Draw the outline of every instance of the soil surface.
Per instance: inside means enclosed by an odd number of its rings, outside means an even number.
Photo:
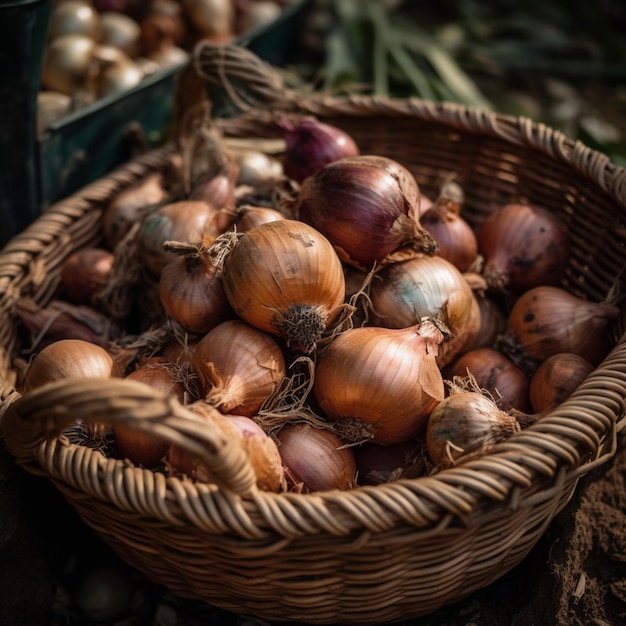
[[[3,584],[0,588],[0,622],[5,626],[265,626],[267,622],[218,610],[201,603],[181,599],[147,581],[142,574],[123,564],[78,517],[47,479],[33,477],[3,462],[3,478],[17,471],[20,487],[18,497],[12,490],[8,496],[19,501],[21,526],[13,528],[13,540],[0,547],[0,559]],[[615,626],[626,624],[626,432],[622,432],[618,451],[612,459],[582,478],[572,499],[553,521],[546,533],[522,563],[497,581],[460,602],[442,609],[426,617],[398,622],[394,626]],[[10,502],[4,493],[3,504]]]

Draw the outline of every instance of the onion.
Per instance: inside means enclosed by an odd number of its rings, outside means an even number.
[[[474,298],[471,287],[459,270],[450,262],[438,256],[421,256],[402,262],[391,264],[381,269],[375,276],[370,287],[371,313],[370,324],[392,328],[406,328],[419,323],[422,318],[428,317],[440,319],[447,328],[449,335],[440,346],[438,361],[441,368],[451,361],[463,348],[471,329],[470,325]]]
[[[245,205],[238,208],[236,220],[234,225],[237,232],[245,232],[263,223],[285,219],[283,215],[278,210],[267,207],[262,207]]]
[[[389,329],[370,326],[350,329],[337,336],[319,354],[314,376],[314,395],[322,411],[332,420],[355,420],[363,425],[373,442],[388,445],[411,439],[424,432],[429,413],[444,396],[443,378],[435,360],[443,336],[437,325],[432,320],[425,320],[416,326],[399,329]]]
[[[182,245],[167,241],[164,249],[180,255],[168,263],[162,269],[159,282],[159,296],[165,312],[184,329],[192,333],[203,335],[219,324],[234,316],[219,276],[218,268],[204,246]]]
[[[186,38],[187,29],[180,4],[173,0],[157,0],[150,3],[147,11],[140,21],[141,33],[140,40],[142,49],[146,55],[150,56],[160,50],[173,46],[180,46]]]
[[[327,328],[339,314],[344,301],[345,287],[341,263],[329,241],[310,226],[296,220],[280,220],[261,224],[244,233],[225,258],[223,273],[224,289],[231,305],[236,314],[253,326],[286,340],[291,347],[310,353]]]
[[[520,425],[516,418],[498,407],[490,398],[478,391],[466,390],[454,390],[437,405],[430,415],[426,432],[426,444],[429,457],[436,468],[444,468],[455,464],[460,457],[469,454],[483,454],[489,451],[494,444],[507,438],[521,430]]]
[[[135,464],[150,468],[156,467],[164,457],[170,445],[168,441],[156,437],[147,432],[140,431],[124,425],[118,424],[114,426],[115,443],[120,454]],[[155,357],[138,367],[125,378],[142,382],[157,390],[172,394],[182,404],[185,393],[185,387],[181,380],[177,368],[162,357]]]
[[[310,116],[298,119],[285,118],[278,120],[277,124],[281,131],[287,145],[283,158],[283,167],[285,175],[300,183],[317,172],[324,166],[345,157],[353,157],[359,155],[359,149],[353,138],[346,132],[334,126],[323,123],[314,117]]]
[[[252,187],[256,187],[263,186],[281,179],[284,175],[282,163],[278,159],[259,150],[248,149],[234,154],[239,167],[239,176],[237,182],[238,185],[248,185]]]
[[[89,305],[93,303],[95,295],[106,286],[110,278],[115,258],[109,250],[89,247],[80,249],[73,253],[63,262],[60,275],[60,285],[65,297],[72,303]]]
[[[164,46],[149,54],[149,60],[155,62],[160,69],[167,69],[177,67],[185,63],[189,60],[189,53],[182,48],[173,45],[171,46]]]
[[[166,199],[166,192],[163,186],[163,179],[161,173],[155,172],[148,175],[136,183],[113,196],[104,213],[102,226],[104,238],[109,248],[113,250],[126,235],[135,223],[139,223],[144,218],[143,211],[147,208],[160,203]]]
[[[229,439],[238,439],[246,452],[256,477],[257,488],[266,491],[276,492],[282,490],[284,477],[283,472],[283,463],[276,443],[253,420],[246,416],[234,415],[223,415],[205,402],[195,402],[187,408],[207,419],[211,427],[220,431]],[[168,455],[168,462],[174,474],[178,473],[187,475],[201,482],[210,483],[215,481],[208,468],[197,458],[178,445],[171,445]]]
[[[275,390],[286,374],[286,366],[281,349],[272,337],[240,320],[229,320],[218,325],[200,339],[191,358],[191,365],[200,378],[204,392],[204,399],[224,413],[238,414],[250,417],[256,413],[264,402]]]
[[[421,454],[420,445],[415,441],[406,441],[391,445],[383,445],[367,442],[352,448],[356,464],[358,485],[370,485],[381,484],[401,479],[409,479],[416,478],[426,473],[426,466]]]
[[[210,230],[210,224],[215,212],[213,208],[201,201],[181,201],[166,204],[149,214],[143,221],[137,235],[138,249],[139,256],[146,268],[158,277],[166,263],[176,258],[175,253],[165,251],[163,245],[166,241],[174,241],[192,244],[199,244],[207,241],[207,234]]]
[[[490,295],[473,291],[475,303],[472,308],[472,317],[475,317],[474,322],[470,321],[470,331],[464,344],[461,352],[466,352],[477,348],[494,347],[500,335],[505,332],[507,314],[502,306]]]
[[[356,487],[356,466],[352,449],[344,446],[341,440],[335,433],[328,430],[313,427],[305,423],[297,423],[284,426],[277,434],[279,452],[286,469],[286,474],[293,484],[296,490],[305,493],[334,490],[348,490]]]
[[[480,389],[488,392],[495,400],[498,407],[504,410],[515,409],[522,412],[529,412],[531,408],[529,397],[530,378],[520,369],[502,352],[494,348],[485,347],[475,349],[465,353],[458,358],[446,368],[445,373],[449,378],[458,377],[462,378],[471,375]]]
[[[23,391],[25,392],[51,382],[69,378],[110,378],[122,374],[110,353],[102,347],[80,339],[65,339],[51,343],[39,351],[35,356],[29,366],[24,379]]]
[[[103,97],[110,96],[128,91],[139,84],[144,77],[142,69],[133,61],[129,59],[121,59],[116,62],[108,63],[104,63],[98,75],[97,84],[97,93],[98,97]],[[112,50],[117,50],[113,47]]]
[[[294,201],[284,201],[296,217],[315,228],[330,240],[343,261],[368,269],[381,262],[392,260],[401,252],[434,254],[437,247],[430,234],[420,226],[418,219],[420,197],[419,188],[414,177],[405,167],[393,160],[381,156],[364,155],[343,158],[328,164],[304,181]]]
[[[96,47],[95,41],[87,36],[75,34],[68,34],[56,38],[50,42],[45,51],[42,72],[42,85],[44,89],[61,93],[70,96],[75,96],[79,89],[84,88],[88,71],[91,65]]]
[[[570,246],[567,232],[556,216],[543,207],[521,204],[508,204],[488,215],[476,231],[479,251],[484,258],[483,274],[492,289],[511,292],[517,294],[539,285],[556,285],[561,281],[568,263]]]
[[[129,16],[119,12],[111,11],[105,11],[100,14],[100,44],[114,47],[120,49],[131,58],[137,57],[140,52],[140,47],[141,29],[138,23]]]
[[[536,413],[552,411],[570,396],[593,370],[593,365],[583,357],[572,353],[558,353],[546,359],[537,369],[530,381],[529,395],[532,407]]]
[[[571,294],[562,288],[550,286],[538,286],[522,294],[513,305],[508,315],[506,331],[499,342],[500,348],[523,370],[532,373],[547,358],[561,352],[574,353],[586,359],[595,366],[607,355],[610,348],[608,329],[608,323],[620,314],[619,307],[608,302],[597,303],[588,301]]]
[[[461,272],[466,272],[476,260],[478,253],[478,245],[475,233],[469,224],[460,214],[464,198],[462,188],[456,183],[449,181],[443,186],[438,198],[432,207],[420,215],[420,222],[424,229],[428,231],[438,244],[438,254],[450,262]]]
[[[48,39],[52,41],[59,37],[67,35],[79,35],[87,37],[94,41],[98,41],[100,37],[100,15],[91,3],[80,0],[66,0],[55,6],[51,12],[48,27]]]

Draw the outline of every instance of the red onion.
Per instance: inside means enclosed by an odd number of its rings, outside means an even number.
[[[389,158],[370,155],[343,158],[328,164],[304,181],[301,188],[290,209],[300,220],[312,226],[326,237],[334,246],[342,260],[350,264],[369,269],[375,264],[391,260],[400,250],[415,253],[435,254],[438,246],[430,234],[419,224],[420,191],[414,176],[402,165]]]
[[[323,123],[313,117],[307,117],[297,120],[283,119],[277,122],[282,132],[287,145],[283,161],[284,174],[300,183],[306,178],[315,173],[325,165],[344,157],[350,157],[359,155],[359,149],[355,141],[349,134],[334,126]]]

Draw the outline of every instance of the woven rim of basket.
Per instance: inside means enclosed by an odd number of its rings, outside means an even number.
[[[238,449],[222,445],[206,433],[219,462],[225,465],[226,488],[192,482],[141,469],[57,437],[60,420],[82,415],[135,421],[133,415],[147,415],[152,398],[128,386],[128,381],[68,381],[21,396],[7,380],[0,383],[0,413],[7,447],[29,471],[47,475],[80,493],[111,503],[123,510],[153,517],[173,525],[190,524],[213,533],[229,532],[245,538],[261,538],[273,535],[292,537],[321,533],[342,536],[354,531],[383,532],[402,522],[425,531],[455,524],[470,524],[494,512],[536,505],[558,495],[564,486],[614,455],[618,430],[623,424],[626,389],[626,340],[623,336],[611,352],[565,403],[536,424],[495,446],[492,452],[431,476],[340,492],[274,494],[258,491],[250,479],[250,469]],[[175,148],[171,145],[142,156],[47,210],[37,221],[7,244],[0,259],[1,310],[8,310],[24,288],[35,289],[43,301],[53,295],[57,284],[53,269],[60,250],[69,245],[74,249],[98,241],[97,225],[106,199],[161,166]],[[302,99],[293,110],[326,115],[404,115],[443,123],[454,128],[495,135],[514,145],[533,146],[571,165],[610,194],[619,205],[626,206],[626,171],[611,163],[607,157],[544,126],[522,118],[481,111],[449,103],[435,104],[412,98],[404,101],[362,97],[339,98],[315,97]],[[178,431],[179,417],[169,415],[159,400],[159,414],[173,438],[188,446],[198,441]],[[270,114],[252,110],[236,122],[224,121],[224,129],[233,124],[241,132]]]

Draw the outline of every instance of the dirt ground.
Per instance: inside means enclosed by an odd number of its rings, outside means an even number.
[[[183,600],[146,581],[142,575],[122,564],[62,499],[48,481],[27,475],[4,458],[0,478],[16,473],[22,485],[22,495],[18,497],[27,523],[13,530],[13,539],[0,549],[0,622],[5,626],[273,626],[259,620],[215,609],[201,603]],[[626,624],[626,434],[623,430],[619,449],[613,459],[581,479],[574,497],[553,521],[545,535],[521,564],[488,587],[455,604],[426,617],[398,622],[394,626],[618,626]],[[101,582],[115,580],[103,600]],[[4,493],[3,506],[16,494]],[[10,529],[6,525],[0,528],[0,537]],[[96,609],[103,602],[105,609]]]

